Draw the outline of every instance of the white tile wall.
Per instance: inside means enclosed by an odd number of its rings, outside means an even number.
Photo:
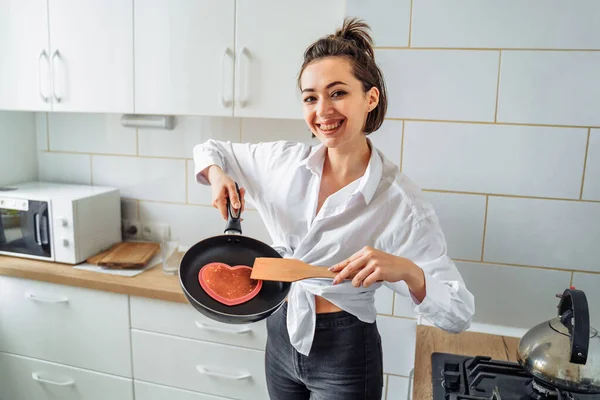
[[[600,68],[600,52],[514,51],[502,51],[497,121],[504,122],[561,125],[600,126],[600,114],[598,110],[600,94],[600,80],[597,75]]]
[[[242,130],[241,140],[245,143],[254,143],[276,141],[282,140],[287,141],[293,141],[311,144],[317,144],[320,142],[315,138],[311,138],[312,133],[304,120],[296,119],[268,119],[246,118],[241,120]]]
[[[600,26],[594,17],[600,14],[600,3],[596,1],[564,2],[557,0],[530,2],[524,2],[520,0],[487,1],[455,0],[450,2],[443,0],[420,0],[413,3],[412,47],[492,48],[600,49]]]
[[[587,129],[534,127],[520,126],[417,122],[407,122],[405,128],[403,171],[425,188],[473,192],[510,194],[528,196],[553,197],[579,199],[587,138]]]
[[[479,195],[471,195],[448,193],[426,192],[426,198],[431,201],[439,218],[441,227],[445,235],[448,248],[448,255],[453,258],[472,260],[481,260],[483,237],[486,202],[486,197]]]
[[[173,238],[178,238],[183,245],[190,246],[208,237],[223,234],[226,223],[215,208],[210,207],[180,204],[176,204],[142,201],[140,203],[140,218],[142,222],[152,221],[156,222],[167,223],[171,228],[171,234]],[[271,240],[265,227],[257,212],[252,210],[247,210],[244,214],[244,220],[242,223],[242,228],[244,236],[249,236],[271,245]]]
[[[120,123],[120,114],[58,113],[48,113],[48,119],[50,150],[110,154],[123,154],[136,155],[136,129],[123,127]]]
[[[520,328],[528,328],[555,316],[557,301],[554,295],[569,287],[571,274],[565,271],[559,271],[477,263],[457,262],[457,266],[463,277],[468,288],[473,294],[475,298],[475,309],[474,322],[496,324]]]
[[[407,318],[416,318],[419,316],[412,309],[412,302],[410,298],[401,295],[395,292],[394,301],[394,311],[393,315],[395,316]]]
[[[358,17],[365,20],[369,24],[372,29],[372,36],[376,46],[406,47],[409,43],[409,32],[411,0],[347,0],[346,7],[346,12],[347,16]]]
[[[392,315],[393,311],[394,293],[392,290],[383,285],[375,291],[375,305],[376,309],[379,314],[383,314]]]
[[[595,274],[575,273],[573,277],[573,285],[577,289],[583,290],[587,298],[590,315],[590,322],[592,326],[600,331],[600,275]]]
[[[0,111],[0,186],[13,184],[36,179],[37,175],[36,129],[34,113],[24,112],[10,112]]]
[[[91,156],[87,154],[55,153],[40,151],[38,155],[38,178],[43,181],[54,182],[74,183],[91,185]]]
[[[215,138],[226,141],[240,141],[240,124],[239,120],[231,118],[215,117],[204,117],[178,116],[176,119],[176,127],[172,130],[144,129],[139,129],[139,155],[146,156],[188,158],[193,158],[193,147],[197,144],[201,143],[211,138]]]
[[[386,400],[408,400],[409,380],[408,378],[391,375],[388,377],[387,392]]]
[[[92,162],[93,182],[96,185],[114,186],[120,189],[121,196],[126,197],[148,200],[185,203],[186,195],[186,160],[116,156],[93,156]]]
[[[583,189],[582,198],[588,200],[595,200],[600,201],[600,129],[592,129],[591,131],[587,158],[585,179]]]
[[[42,112],[35,112],[35,124],[37,145],[38,150],[43,151],[48,150],[48,113]]]
[[[495,51],[456,51],[434,50],[376,50],[376,59],[380,66],[385,77],[389,96],[388,117],[395,118],[477,121],[494,121],[499,53]]]
[[[568,201],[497,197],[489,197],[484,260],[512,264],[520,264],[600,272],[600,245],[600,203],[592,203]]]
[[[382,339],[384,359],[384,372],[399,375],[408,376],[414,364],[416,336],[416,320],[412,320],[385,316],[379,316],[377,319],[378,328]]]
[[[138,220],[138,202],[136,199],[132,199],[121,197],[121,211],[122,219],[133,220]]]
[[[402,121],[386,120],[379,129],[368,136],[372,141],[374,146],[383,152],[384,156],[397,165],[400,166],[401,162],[402,144]]]

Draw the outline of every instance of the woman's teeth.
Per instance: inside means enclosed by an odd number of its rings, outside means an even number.
[[[321,124],[320,127],[321,130],[326,131],[333,130],[337,128],[341,125],[341,121],[334,124],[331,124],[327,125]]]

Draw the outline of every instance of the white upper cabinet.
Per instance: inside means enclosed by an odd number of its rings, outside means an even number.
[[[135,6],[135,112],[151,114],[200,115],[233,116],[234,23],[235,11],[235,0],[137,0]]]
[[[100,112],[104,113],[121,112],[133,112],[133,0],[49,0],[49,16],[52,76],[53,88],[53,111],[61,111]]]
[[[50,110],[51,101],[50,84],[50,73],[48,33],[47,0],[0,0],[0,109],[9,110],[32,110],[39,111]]]
[[[277,0],[237,0],[236,15],[236,58],[235,89],[236,95],[234,115],[242,117],[287,118],[302,118],[301,99],[297,84],[297,77],[302,64],[304,51],[313,42],[322,36],[332,33],[342,24],[345,13],[345,0],[306,0],[299,2],[293,2]]]

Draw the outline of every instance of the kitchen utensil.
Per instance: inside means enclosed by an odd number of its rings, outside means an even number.
[[[576,392],[587,393],[600,393],[600,337],[597,330],[590,327],[588,301],[583,291],[571,288],[564,291],[558,306],[558,316],[551,320],[540,323],[531,329],[520,339],[517,357],[520,364],[536,378],[553,386]]]
[[[254,261],[251,277],[252,279],[287,282],[292,282],[309,278],[329,278],[333,279],[338,273],[328,271],[327,267],[314,266],[306,263],[300,260],[294,259],[272,258],[259,257]]]
[[[153,242],[120,242],[103,257],[99,260],[97,262],[99,266],[114,268],[140,268],[146,266],[153,256],[160,251],[160,244]]]
[[[214,262],[219,262],[234,266],[238,265],[253,266],[256,257],[281,258],[280,254],[274,249],[261,241],[242,235],[240,212],[232,209],[229,199],[227,199],[228,220],[223,234],[202,240],[191,247],[185,252],[179,267],[179,279],[185,297],[196,310],[208,317],[219,322],[234,324],[242,324],[255,322],[266,318],[274,312],[283,304],[291,287],[291,282],[264,281],[261,289],[255,297],[245,303],[229,306],[221,303],[209,296],[200,285],[198,277],[199,271],[204,265]],[[236,182],[236,188],[240,197],[239,189]]]

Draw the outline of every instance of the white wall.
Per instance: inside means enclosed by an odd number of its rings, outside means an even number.
[[[25,112],[12,112],[0,111],[0,186],[4,186],[36,179],[37,175],[36,127],[33,113]]]

